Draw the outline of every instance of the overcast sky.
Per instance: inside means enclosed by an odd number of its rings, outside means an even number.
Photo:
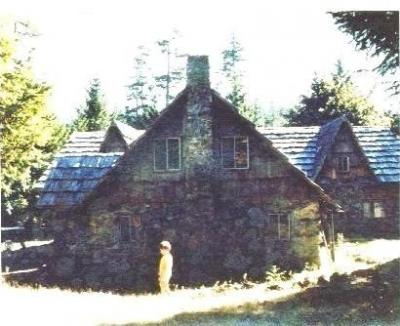
[[[9,14],[18,19],[30,21],[42,35],[35,39],[35,69],[40,78],[52,85],[51,108],[61,120],[68,121],[73,117],[78,106],[84,103],[88,84],[93,77],[99,77],[102,83],[108,110],[123,109],[126,99],[126,86],[133,73],[133,59],[137,52],[137,46],[143,44],[150,46],[156,41],[171,34],[173,29],[178,29],[181,34],[180,48],[183,53],[209,55],[212,74],[212,83],[217,89],[218,79],[215,73],[221,68],[221,52],[227,45],[233,32],[244,47],[244,57],[245,85],[251,101],[256,101],[266,108],[291,107],[299,102],[300,95],[308,93],[314,73],[324,76],[332,72],[338,59],[342,60],[344,67],[355,73],[355,80],[364,94],[371,94],[371,100],[381,109],[394,109],[394,102],[384,90],[383,79],[375,73],[368,72],[379,62],[370,58],[363,52],[356,52],[350,37],[338,31],[331,17],[325,11],[331,10],[370,9],[397,9],[394,1],[381,1],[372,5],[370,1],[323,1],[324,5],[319,4],[320,1],[279,1],[279,5],[273,5],[273,1],[177,0],[160,1],[152,0],[141,1],[125,0],[101,1],[83,0],[77,1],[1,0],[0,14]]]

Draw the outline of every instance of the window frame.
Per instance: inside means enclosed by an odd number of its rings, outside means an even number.
[[[362,214],[363,218],[368,219],[381,219],[386,218],[386,214],[384,202],[382,201],[364,201],[366,202],[362,202]],[[367,206],[369,214],[365,214],[366,210]],[[382,214],[377,214],[379,208]]]
[[[282,213],[268,213],[270,222],[272,220],[271,218],[272,216],[276,216],[277,218],[277,222],[278,230],[277,228],[278,234],[278,240],[287,240],[287,241],[291,240],[291,222],[290,215],[286,213],[280,212]],[[281,219],[282,217],[286,218],[288,223],[288,236],[283,238],[281,235]]]
[[[133,238],[133,234],[132,229],[133,231],[131,217],[124,216],[126,217],[119,217],[118,224],[118,242],[121,244],[129,243],[132,242]],[[122,219],[126,219],[128,221],[127,226],[128,224],[128,228],[129,240],[125,241],[122,238],[122,225],[121,221]]]
[[[181,151],[182,153],[181,144],[181,137],[167,137],[165,138],[158,138],[153,140],[153,170],[156,172],[176,171],[180,171],[182,168],[182,156]],[[177,169],[169,168],[169,155],[168,144],[168,140],[178,140],[178,144],[179,166]],[[156,147],[155,142],[157,141],[164,141],[165,143],[165,149],[166,153],[165,157],[166,161],[165,163],[166,168],[164,169],[157,169],[156,166]]]
[[[248,170],[250,167],[250,160],[249,137],[247,136],[224,136],[226,137],[222,137],[221,146],[221,165],[223,169],[230,170]],[[241,138],[246,140],[246,159],[247,163],[246,167],[236,167],[236,140],[237,138]],[[232,137],[234,141],[233,144],[233,159],[234,167],[225,167],[224,164],[224,143],[223,139],[232,139]]]
[[[337,168],[338,172],[343,173],[351,172],[350,171],[350,158],[347,154],[346,156],[339,156],[338,159]],[[342,164],[344,161],[342,160],[345,160],[346,164],[345,162],[346,169],[342,169]]]

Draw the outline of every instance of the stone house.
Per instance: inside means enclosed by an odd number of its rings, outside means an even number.
[[[187,86],[163,112],[151,127],[143,133],[136,130],[126,131],[132,135],[131,143],[124,149],[123,134],[116,124],[104,134],[97,136],[97,151],[74,153],[77,146],[92,148],[89,134],[75,135],[49,170],[38,206],[41,210],[49,212],[53,217],[59,251],[49,269],[52,277],[70,281],[77,285],[106,288],[134,288],[138,290],[147,290],[154,287],[158,257],[158,245],[161,240],[168,240],[172,243],[175,260],[174,281],[180,285],[209,284],[217,280],[240,279],[245,272],[252,278],[262,277],[270,265],[277,264],[290,268],[302,268],[306,262],[317,262],[320,245],[327,246],[329,223],[326,217],[338,206],[315,181],[311,179],[251,123],[241,116],[231,104],[210,88],[208,57],[189,57],[187,71]]]
[[[115,121],[106,131],[73,134],[70,140],[56,157],[53,165],[42,179],[43,190],[38,204],[43,216],[51,215],[60,249],[51,268],[51,275],[78,285],[105,288],[132,288],[144,290],[154,287],[159,242],[166,239],[172,242],[175,259],[174,282],[182,285],[210,283],[219,280],[240,278],[245,273],[254,278],[260,277],[272,263],[289,268],[303,267],[305,262],[318,262],[318,250],[321,244],[327,247],[333,238],[333,214],[336,210],[334,229],[347,235],[377,236],[397,234],[399,218],[400,140],[388,127],[354,127],[342,116],[321,127],[300,127],[256,128],[210,87],[208,76],[208,62],[206,57],[189,57],[187,86],[145,133]],[[332,197],[340,204],[343,213],[337,213],[337,206]]]
[[[291,162],[304,172],[309,178],[318,184],[333,198],[341,205],[343,212],[335,216],[335,230],[350,236],[399,236],[399,220],[400,146],[400,138],[387,127],[375,127],[353,126],[343,117],[339,117],[321,127],[292,127],[266,128],[259,131],[272,142],[274,146],[287,156]]]

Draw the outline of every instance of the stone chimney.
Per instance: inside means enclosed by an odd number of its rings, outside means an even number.
[[[211,110],[212,98],[209,79],[209,65],[207,56],[189,56],[187,63],[187,78],[188,96],[187,100],[183,131],[185,139],[183,149],[185,160],[185,168],[187,173],[193,175],[207,175],[212,168],[213,164],[212,145],[213,141],[212,136],[212,114]]]
[[[208,56],[189,56],[187,63],[187,85],[191,87],[210,87],[209,74],[209,67]]]

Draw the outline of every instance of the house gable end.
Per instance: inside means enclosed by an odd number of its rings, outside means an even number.
[[[324,150],[325,156],[318,173],[315,177],[318,183],[323,182],[324,179],[328,178],[333,180],[337,179],[343,181],[358,178],[368,178],[372,181],[376,181],[373,171],[370,169],[368,159],[365,155],[350,124],[347,120],[343,120],[340,124],[330,142],[329,147]]]

